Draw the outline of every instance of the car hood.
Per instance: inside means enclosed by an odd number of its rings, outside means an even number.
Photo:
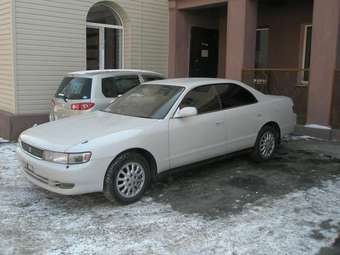
[[[104,136],[122,132],[141,132],[143,127],[150,125],[159,120],[126,116],[97,111],[63,119],[56,121],[43,124],[29,129],[23,132],[20,137],[22,141],[38,148],[62,152],[67,151],[68,148]]]

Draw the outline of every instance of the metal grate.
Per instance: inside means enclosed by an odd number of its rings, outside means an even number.
[[[43,159],[43,150],[40,149],[23,142],[21,142],[22,147],[25,152],[26,150],[26,152],[34,157],[41,159]]]

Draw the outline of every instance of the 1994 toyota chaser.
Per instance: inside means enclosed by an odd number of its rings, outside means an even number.
[[[246,149],[251,149],[251,156],[257,161],[264,161],[270,159],[280,142],[281,137],[293,131],[296,121],[292,100],[286,97],[265,95],[240,82],[230,80],[198,78],[194,79],[175,79],[149,82],[136,87],[112,103],[106,110],[89,113],[40,125],[24,131],[20,136],[17,154],[22,163],[25,175],[33,183],[52,192],[69,195],[102,191],[110,201],[116,200],[122,203],[131,203],[140,199],[150,183],[158,175],[166,171]]]

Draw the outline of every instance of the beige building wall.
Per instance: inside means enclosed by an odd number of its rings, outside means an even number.
[[[12,0],[0,0],[0,110],[6,111],[11,113],[15,113],[15,91],[13,75],[13,44],[12,19],[13,15]]]
[[[68,72],[86,69],[86,18],[89,8],[99,1],[93,0],[15,0],[16,60],[17,114],[32,114],[47,113],[49,101],[55,92],[63,76]],[[168,0],[114,0],[113,2],[120,7],[119,13],[123,16],[124,36],[124,67],[153,70],[167,75],[168,67]],[[11,0],[0,0],[9,2]],[[0,109],[4,107],[0,104]]]

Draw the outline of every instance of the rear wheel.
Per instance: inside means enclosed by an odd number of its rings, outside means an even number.
[[[280,139],[279,130],[276,128],[272,126],[264,126],[260,131],[257,138],[253,151],[251,155],[254,160],[258,162],[260,162],[268,160],[272,158],[274,153],[277,148],[279,144]]]
[[[111,201],[117,201],[123,204],[127,204],[135,202],[139,200],[143,195],[150,182],[150,168],[148,163],[144,157],[137,153],[132,152],[128,152],[121,155],[112,163],[107,172],[104,181],[104,190],[103,190],[105,197]]]

